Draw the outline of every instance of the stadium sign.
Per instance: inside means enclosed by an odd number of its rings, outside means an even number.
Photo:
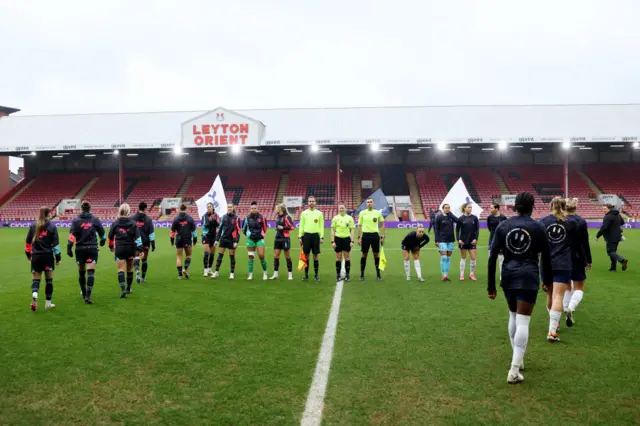
[[[183,148],[191,148],[238,145],[243,146],[260,146],[265,130],[264,124],[259,121],[249,117],[244,116],[223,108],[218,108],[182,123],[182,142],[181,144]]]

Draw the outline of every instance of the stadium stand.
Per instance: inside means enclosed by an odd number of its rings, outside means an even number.
[[[285,192],[287,196],[302,196],[305,204],[308,196],[315,196],[318,207],[328,220],[336,214],[338,206],[336,204],[336,173],[335,169],[292,169],[289,173],[289,182]],[[353,204],[352,181],[352,172],[348,170],[344,170],[340,175],[340,201],[344,202],[348,209]],[[297,209],[295,212],[291,212],[294,219],[298,219],[301,209]]]
[[[625,203],[624,211],[630,215],[635,217],[640,214],[640,174],[637,166],[625,164],[616,164],[614,169],[610,165],[595,164],[584,167],[588,175],[604,194],[612,194],[619,195]],[[600,210],[598,217],[602,217],[602,210]]]

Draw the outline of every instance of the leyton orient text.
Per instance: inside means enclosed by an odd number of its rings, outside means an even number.
[[[239,144],[244,145],[247,141],[249,130],[249,123],[244,123],[242,124],[213,124],[193,125],[194,144],[198,146],[207,145],[230,145]]]

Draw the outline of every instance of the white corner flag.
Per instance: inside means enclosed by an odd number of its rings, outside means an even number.
[[[210,190],[203,197],[196,201],[196,206],[197,204],[199,218],[203,216],[207,211],[207,203],[213,203],[215,213],[220,217],[227,213],[227,203],[225,194],[219,174],[215,180]]]
[[[464,203],[472,203],[472,214],[479,217],[483,210],[471,197],[464,183],[462,178],[459,178],[440,205],[440,209],[441,211],[444,204],[449,204],[451,208],[451,212],[457,217],[462,215],[460,208]]]

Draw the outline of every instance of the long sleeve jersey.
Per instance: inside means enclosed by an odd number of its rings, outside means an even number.
[[[425,233],[422,239],[418,239],[416,231],[411,231],[406,235],[402,241],[402,248],[408,251],[412,251],[417,248],[421,248],[428,244],[430,240],[428,235]]]
[[[441,243],[449,243],[455,241],[455,225],[457,221],[456,217],[451,213],[447,214],[443,214],[436,217],[434,225],[434,238],[436,242]]]
[[[508,219],[504,215],[499,213],[498,217],[492,214],[487,217],[487,227],[489,231],[490,235],[489,236],[490,243],[493,239],[496,230],[500,223]]]
[[[98,238],[99,236],[101,245],[104,245],[104,241],[106,240],[106,233],[99,219],[88,212],[83,212],[73,220],[70,230],[70,234],[68,240],[68,249],[71,249],[75,243],[77,249],[96,249],[98,246]]]
[[[287,215],[278,215],[276,219],[276,231],[275,240],[282,240],[290,238],[290,231],[295,228],[291,216]],[[283,227],[283,229],[278,229],[279,225]]]
[[[546,230],[550,248],[552,266],[554,271],[568,271],[572,270],[572,254],[571,249],[576,243],[576,238],[577,222],[573,219],[568,217],[566,221],[559,221],[554,215],[549,215],[539,220],[544,226]]]
[[[232,213],[233,214],[225,214],[221,219],[216,240],[217,241],[235,242],[235,243],[239,242],[240,236],[241,234],[240,221],[237,215]]]
[[[174,219],[172,225],[170,234],[172,239],[187,241],[193,240],[195,245],[195,241],[197,241],[197,235],[196,226],[195,222],[191,216],[186,213],[181,212]]]
[[[208,212],[203,215],[201,220],[202,224],[202,237],[215,241],[218,228],[220,224],[215,213],[208,213]]]
[[[129,248],[140,251],[143,249],[142,242],[139,229],[135,221],[128,217],[121,217],[111,224],[108,236],[108,241],[109,247],[113,249],[120,248]]]
[[[266,220],[261,213],[255,214],[257,215],[250,214],[245,218],[242,229],[243,234],[249,239],[253,241],[258,241],[264,239],[268,228]]]
[[[144,213],[138,212],[131,216],[131,217],[136,223],[140,231],[140,235],[142,240],[143,246],[148,248],[151,244],[155,244],[155,234],[153,222],[151,218]]]
[[[30,227],[27,234],[25,242],[25,252],[30,259],[33,256],[55,256],[57,261],[60,261],[59,235],[56,226],[47,220],[44,225],[44,229],[36,237],[36,223],[33,223]]]
[[[458,218],[456,230],[456,236],[458,241],[463,241],[464,244],[471,244],[475,239],[477,242],[479,235],[479,221],[477,216],[472,214],[470,215],[463,215]]]
[[[588,228],[586,221],[578,214],[568,216],[577,222],[576,236],[572,250],[572,261],[575,266],[584,266],[592,264],[592,258],[589,239]]]

